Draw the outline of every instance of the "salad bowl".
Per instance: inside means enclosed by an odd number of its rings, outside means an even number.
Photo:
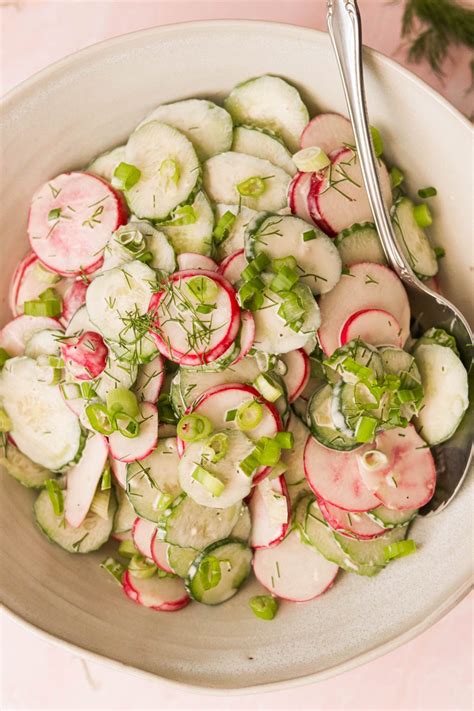
[[[300,606],[283,602],[274,621],[255,620],[247,599],[261,589],[255,581],[248,583],[243,594],[216,608],[193,605],[176,614],[153,613],[121,597],[99,567],[108,549],[85,556],[73,556],[45,541],[31,517],[33,494],[3,475],[0,518],[4,553],[1,569],[1,600],[7,611],[40,632],[84,654],[205,691],[256,691],[313,681],[344,671],[386,652],[427,628],[458,602],[469,590],[472,571],[471,540],[472,475],[448,509],[438,516],[417,520],[413,528],[419,551],[370,580],[343,574],[326,596]],[[26,224],[29,201],[36,187],[52,176],[88,164],[92,157],[123,142],[132,129],[158,104],[198,95],[221,101],[234,85],[249,77],[269,73],[282,76],[298,87],[312,115],[317,111],[345,112],[344,96],[327,34],[286,25],[241,21],[218,21],[167,26],[127,35],[90,47],[48,68],[13,90],[3,101],[1,130],[3,163],[1,228],[4,244],[0,258],[2,281],[0,323],[8,321],[8,284],[11,273],[27,249]],[[384,134],[388,162],[404,167],[408,190],[414,195],[419,187],[435,184],[437,191],[433,236],[447,252],[441,267],[440,288],[472,321],[469,207],[473,188],[469,162],[471,130],[467,120],[420,80],[374,51],[364,51],[367,96],[371,121]]]

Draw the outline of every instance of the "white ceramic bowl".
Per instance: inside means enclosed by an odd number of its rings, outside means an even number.
[[[396,563],[372,580],[342,573],[330,592],[309,604],[283,604],[273,623],[257,620],[248,608],[248,598],[258,587],[252,582],[230,602],[214,609],[194,604],[176,614],[154,613],[131,603],[97,566],[105,551],[84,557],[69,555],[45,539],[34,526],[31,509],[34,496],[4,474],[1,484],[1,525],[2,541],[1,588],[5,608],[34,627],[80,650],[184,684],[208,689],[260,689],[326,677],[382,654],[426,628],[455,604],[468,590],[471,571],[470,484],[466,483],[457,499],[440,517],[415,523],[414,534],[421,551]],[[93,155],[122,142],[143,116],[159,103],[191,96],[222,97],[239,81],[268,72],[284,76],[299,87],[310,109],[345,111],[342,90],[327,34],[291,26],[256,22],[217,21],[163,27],[128,35],[91,47],[48,68],[17,88],[5,100],[2,108],[1,267],[1,323],[10,318],[6,302],[8,279],[15,265],[27,249],[26,220],[30,196],[40,183],[64,170],[84,166]],[[420,80],[379,54],[365,52],[367,93],[371,120],[384,134],[387,158],[403,168],[411,190],[428,185],[437,185],[439,196],[433,202],[435,214],[434,239],[448,250],[442,265],[441,286],[458,305],[468,311],[470,235],[468,208],[472,195],[469,171],[470,129],[466,120]]]

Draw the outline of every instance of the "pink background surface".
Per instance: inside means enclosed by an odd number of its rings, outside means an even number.
[[[373,662],[336,678],[290,691],[225,698],[190,694],[165,683],[122,673],[101,664],[87,662],[68,652],[49,643],[2,615],[0,658],[1,669],[0,704],[2,709],[233,709],[245,710],[270,709],[350,709],[399,710],[472,709],[472,594],[436,625],[413,641]],[[321,29],[325,28],[325,0],[235,0],[185,0],[125,1],[65,0],[61,2],[43,2],[39,0],[0,0],[1,43],[0,54],[1,85],[3,93],[45,66],[90,44],[124,33],[156,25],[199,19],[236,18],[273,20]],[[400,40],[401,3],[389,3],[384,0],[359,0],[364,26],[364,42],[406,65],[405,52]],[[473,114],[472,94],[467,93],[470,81],[467,51],[455,49],[446,65],[446,78],[443,84],[426,65],[409,67],[424,79],[467,115]]]

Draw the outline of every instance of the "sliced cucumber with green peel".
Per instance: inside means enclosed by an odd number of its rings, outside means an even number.
[[[14,478],[25,487],[30,488],[39,488],[43,487],[46,481],[54,476],[51,471],[37,464],[30,459],[11,443],[7,442],[5,447],[0,446],[0,465]]]
[[[233,151],[250,155],[267,160],[286,171],[291,176],[295,175],[297,170],[290,153],[284,144],[279,138],[264,130],[256,127],[246,126],[239,126],[234,129],[232,148]]]
[[[160,230],[165,234],[178,255],[189,252],[206,255],[210,255],[212,251],[213,240],[214,216],[209,200],[203,191],[199,191],[191,204],[177,209],[170,219],[159,224]]]
[[[107,182],[111,183],[116,167],[122,162],[124,162],[126,145],[121,145],[96,157],[87,167],[87,171],[105,179]]]
[[[177,266],[176,256],[173,248],[165,235],[145,220],[133,220],[115,231],[104,249],[104,262],[101,269],[103,271],[124,265],[129,262],[147,255],[147,264],[154,269],[158,269],[166,273],[171,273],[176,270]]]
[[[183,579],[187,577],[191,565],[199,553],[194,548],[185,548],[175,545],[169,545],[167,555],[169,564],[175,573],[177,575]]]
[[[258,212],[242,205],[220,203],[215,206],[215,219],[216,229],[223,216],[227,213],[231,213],[235,218],[224,232],[223,236],[215,239],[216,245],[216,255],[219,260],[223,260],[226,257],[244,248],[244,239],[245,231],[250,222],[255,218]]]
[[[228,536],[237,522],[239,517],[241,507],[240,503],[229,508],[225,509],[210,508],[199,505],[192,499],[185,494],[182,494],[168,506],[158,523],[158,537],[166,542],[183,547],[193,548],[198,551],[215,542]]]
[[[70,553],[88,553],[98,549],[107,542],[112,531],[116,506],[115,496],[111,495],[109,502],[108,518],[105,519],[90,510],[81,526],[74,528],[70,526],[65,522],[63,514],[56,516],[47,490],[43,490],[39,495],[34,504],[34,513],[38,526],[49,539]],[[68,493],[63,492],[64,502]]]
[[[335,239],[335,244],[339,251],[343,267],[347,268],[354,264],[364,262],[369,262],[381,264],[386,264],[386,260],[377,231],[374,224],[370,222],[356,223],[340,232]]]
[[[418,509],[401,511],[393,510],[389,509],[384,506],[380,506],[366,513],[373,521],[384,528],[394,528],[400,526],[404,526],[415,518],[418,512]]]
[[[241,541],[229,538],[215,543],[204,549],[191,565],[186,581],[186,589],[193,599],[204,604],[213,605],[221,604],[235,595],[250,574],[252,558],[252,550]]]
[[[387,561],[385,557],[385,548],[389,545],[405,539],[407,534],[408,526],[407,525],[394,528],[375,539],[367,540],[357,540],[350,538],[338,533],[334,533],[334,537],[346,554],[359,566],[371,566],[380,568],[386,565]]]
[[[117,508],[114,519],[113,530],[113,534],[119,534],[131,531],[137,515],[136,511],[132,506],[127,495],[120,485],[115,487],[115,492],[117,500]]]
[[[404,197],[395,204],[392,209],[392,220],[397,238],[401,249],[405,255],[415,273],[424,278],[435,276],[438,271],[438,262],[433,248],[428,237],[424,231],[417,223],[414,216],[414,206],[409,198]]]
[[[141,461],[132,462],[127,468],[127,485],[126,489],[129,500],[137,515],[150,521],[158,523],[169,505],[181,492],[181,488],[179,484],[178,469],[179,460],[175,438],[166,438],[159,441],[154,451],[147,457]]]
[[[341,451],[349,451],[361,446],[353,437],[349,436],[336,428],[333,417],[333,410],[332,406],[333,398],[333,392],[330,385],[324,385],[315,392],[308,404],[308,420],[311,433],[316,440],[327,447]]]
[[[252,524],[249,509],[246,504],[242,504],[242,505],[238,520],[230,533],[230,537],[234,539],[238,539],[247,543],[248,543],[250,537]]]
[[[403,372],[409,373],[411,375],[421,383],[421,377],[416,364],[415,357],[403,349],[393,346],[379,347],[379,352],[381,356],[385,373],[397,375]]]

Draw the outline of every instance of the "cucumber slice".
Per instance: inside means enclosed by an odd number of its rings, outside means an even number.
[[[156,229],[149,223],[143,220],[133,220],[115,231],[104,250],[104,261],[101,271],[119,267],[134,260],[136,256],[133,252],[123,246],[119,240],[127,237],[135,242],[143,238],[143,253],[148,252],[151,256],[147,264],[151,267],[167,273],[171,273],[176,270],[177,266],[176,256],[173,248],[164,234]]]
[[[424,332],[423,334],[416,342],[412,350],[415,351],[420,345],[433,344],[450,348],[454,352],[456,356],[459,356],[456,340],[450,333],[443,329],[433,327]]]
[[[115,497],[111,495],[109,503],[108,518],[105,519],[90,511],[81,525],[77,528],[69,527],[62,516],[56,516],[47,490],[43,490],[39,495],[34,504],[34,513],[37,524],[43,533],[52,541],[68,552],[85,554],[99,549],[108,540],[112,530],[116,505]],[[64,501],[66,501],[67,493],[63,492]]]
[[[234,539],[238,539],[248,544],[251,532],[251,519],[249,509],[246,504],[242,504],[241,510],[237,522],[230,533],[230,537]]]
[[[308,409],[309,427],[314,438],[324,446],[341,451],[351,451],[361,445],[352,437],[337,429],[334,422],[332,405],[333,397],[333,392],[330,385],[324,385],[314,393],[309,402]]]
[[[238,520],[241,507],[240,503],[229,508],[225,509],[210,508],[199,505],[194,500],[183,493],[167,508],[158,523],[158,538],[177,546],[193,548],[198,551],[211,544],[228,536]]]
[[[402,349],[392,346],[378,348],[381,356],[384,370],[387,374],[392,374],[397,375],[404,372],[409,373],[412,377],[421,382],[421,378],[414,356]]]
[[[115,486],[115,492],[117,500],[117,508],[114,519],[113,530],[113,534],[119,534],[131,531],[137,515],[128,498],[121,486]]]
[[[177,575],[183,579],[187,577],[190,568],[197,555],[199,555],[195,549],[191,548],[184,548],[176,545],[164,544],[168,546],[167,556],[169,565]]]
[[[373,566],[381,568],[387,564],[384,553],[385,548],[391,544],[405,539],[407,534],[408,526],[404,525],[393,529],[374,539],[368,540],[358,540],[350,538],[338,533],[334,533],[334,537],[344,551],[357,565],[364,566]]]
[[[381,264],[386,264],[386,259],[374,224],[370,222],[365,222],[361,223],[356,223],[340,232],[335,239],[335,244],[339,251],[343,267],[347,268],[354,264],[362,262],[369,262]]]
[[[266,160],[235,152],[226,152],[213,157],[204,164],[203,171],[203,185],[209,197],[216,203],[224,203],[237,205],[241,204],[254,210],[265,210],[275,212],[287,206],[287,192],[291,178],[285,171]],[[264,191],[259,195],[254,197],[241,195],[236,187],[245,181],[256,177],[264,179]]]
[[[208,255],[212,253],[212,235],[214,223],[214,215],[208,199],[203,191],[199,191],[190,206],[189,214],[190,212],[189,222],[187,222],[187,218],[180,214],[179,209],[169,221],[160,224],[160,228],[168,238],[177,254],[190,252],[199,254]]]
[[[87,168],[87,172],[92,173],[100,177],[104,178],[107,182],[111,183],[115,169],[120,163],[125,161],[125,145],[121,145],[109,151],[103,153],[94,159]]]
[[[3,399],[3,406],[12,424],[10,433],[21,452],[41,466],[56,472],[74,461],[79,454],[83,445],[79,420],[67,406],[57,385],[49,385],[39,380],[40,374],[36,361],[26,357],[16,357],[7,361],[0,374],[0,399]]]
[[[126,490],[129,500],[137,515],[150,521],[157,523],[163,515],[164,510],[174,498],[182,491],[178,479],[178,468],[179,460],[175,438],[166,438],[160,440],[152,454],[141,461],[132,462],[127,469],[127,483]]]
[[[25,347],[25,351],[24,355],[30,358],[35,359],[42,355],[60,356],[60,346],[61,340],[64,334],[61,330],[46,329],[35,333],[28,339]]]
[[[53,477],[51,471],[37,464],[30,459],[11,443],[7,442],[5,446],[0,448],[0,465],[14,478],[21,484],[28,488],[42,488],[47,480]]]
[[[268,75],[264,75],[239,84],[234,88],[225,101],[225,106],[231,115],[235,123],[251,125],[270,130],[280,136],[291,151],[296,152],[299,148],[299,142],[301,134],[309,120],[308,110],[302,101],[298,90],[279,77]]]
[[[204,604],[211,605],[221,604],[234,596],[250,574],[252,558],[252,552],[242,541],[234,540],[229,538],[210,545],[195,559],[188,573],[186,581],[186,589],[193,599]],[[209,588],[208,579],[203,567],[210,563],[216,565],[218,583]]]
[[[232,142],[232,133],[233,129],[232,118],[226,110],[210,101],[199,99],[189,99],[159,106],[141,122],[138,128],[151,121],[158,121],[173,127],[183,133],[193,145],[200,161],[204,161],[216,154],[230,150]]]
[[[125,192],[126,198],[132,212],[140,218],[156,220],[165,220],[179,204],[192,201],[200,180],[200,168],[196,153],[190,141],[180,132],[168,125],[153,120],[136,129],[130,136],[125,150],[125,162],[134,166],[140,170],[141,174],[136,184]],[[174,172],[170,178],[168,167]]]
[[[432,344],[418,346],[415,353],[415,359],[421,376],[421,380],[424,390],[424,405],[415,421],[419,433],[426,442],[431,446],[445,441],[451,437],[459,425],[469,405],[469,394],[467,373],[461,361],[449,347]]]
[[[284,474],[285,480],[288,486],[294,485],[299,483],[305,479],[304,464],[304,450],[310,431],[298,416],[292,413],[286,426],[286,430],[292,433],[294,438],[293,448],[286,450],[282,450],[281,460],[287,467]]]
[[[344,367],[344,362],[346,358],[350,358],[360,365],[371,369],[375,379],[380,380],[383,376],[384,372],[382,358],[376,347],[366,343],[360,339],[356,339],[336,349],[330,358],[325,360],[323,366],[327,378],[333,382],[338,382],[340,376],[346,383],[358,383],[359,377]]]
[[[216,245],[216,255],[218,260],[222,260],[231,255],[243,249],[244,249],[244,237],[246,228],[258,212],[242,205],[220,204],[215,205],[215,222],[217,226],[220,220],[225,213],[230,212],[235,216],[235,220],[229,230],[226,237]]]
[[[341,258],[332,240],[315,227],[310,227],[307,222],[297,217],[270,214],[263,216],[259,215],[249,225],[245,234],[245,246],[247,258],[249,262],[262,252],[272,259],[293,256],[296,260],[299,270],[301,281],[309,286],[315,295],[329,292],[337,283],[341,276]],[[312,238],[305,241],[305,235]]]
[[[438,272],[438,262],[435,253],[425,232],[418,225],[414,217],[413,211],[414,205],[406,196],[394,205],[392,212],[392,220],[397,238],[400,246],[402,250],[416,274],[423,278],[432,277]]]
[[[373,521],[384,528],[393,528],[405,525],[414,519],[418,513],[418,509],[401,511],[389,509],[382,505],[366,513]]]
[[[296,167],[293,161],[291,154],[280,139],[265,130],[254,127],[246,126],[239,126],[234,129],[232,148],[233,151],[250,155],[267,160],[286,171],[289,175],[293,176],[297,171]]]

